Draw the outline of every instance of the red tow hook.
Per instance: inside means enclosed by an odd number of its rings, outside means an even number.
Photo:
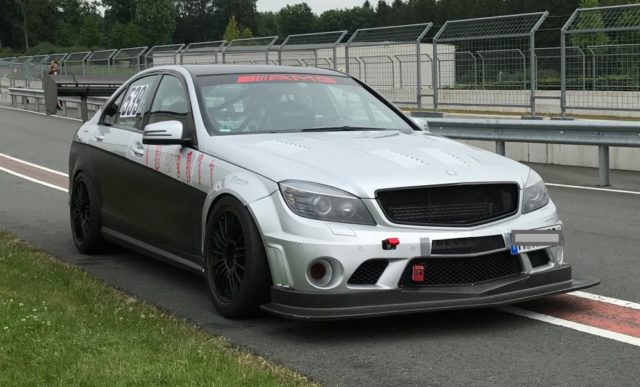
[[[399,238],[388,238],[382,241],[382,246],[383,250],[395,250],[400,243],[400,242]]]
[[[415,282],[424,282],[425,273],[424,272],[425,268],[423,264],[414,264],[412,268],[412,281]]]

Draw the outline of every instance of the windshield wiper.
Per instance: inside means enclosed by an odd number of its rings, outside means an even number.
[[[361,127],[342,126],[340,127],[322,127],[316,128],[302,129],[301,132],[320,132],[349,131],[369,131],[390,130],[388,129],[381,128]]]

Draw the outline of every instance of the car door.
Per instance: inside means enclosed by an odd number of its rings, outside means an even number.
[[[193,236],[192,197],[194,188],[189,184],[191,179],[191,168],[195,161],[195,146],[196,142],[189,98],[184,80],[177,74],[163,74],[144,120],[144,125],[165,121],[180,121],[183,126],[183,137],[192,139],[191,145],[186,146],[176,145],[143,145],[143,132],[136,133],[132,140],[127,158],[139,166],[136,181],[132,184],[135,189],[136,217],[137,227],[147,240],[156,246],[168,251],[182,255],[195,255]]]
[[[92,174],[96,180],[102,203],[102,221],[104,227],[117,230],[126,234],[136,234],[138,230],[136,225],[135,212],[136,206],[132,200],[135,194],[132,188],[132,182],[136,181],[136,166],[127,157],[133,137],[140,134],[145,112],[161,75],[153,74],[139,77],[131,82],[105,109],[100,119],[94,138],[89,141],[98,151],[93,154],[91,164],[94,170]]]

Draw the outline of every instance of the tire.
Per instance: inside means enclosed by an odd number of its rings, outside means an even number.
[[[102,237],[101,232],[101,228],[100,209],[98,195],[92,182],[82,172],[74,178],[70,199],[70,222],[73,240],[78,251],[84,254],[94,254],[105,250],[107,244]]]
[[[222,315],[229,318],[238,318],[247,317],[257,314],[260,305],[266,303],[269,299],[271,279],[268,262],[259,232],[252,218],[244,206],[235,198],[228,196],[219,200],[215,205],[207,221],[205,238],[205,274],[208,292],[215,308]]]

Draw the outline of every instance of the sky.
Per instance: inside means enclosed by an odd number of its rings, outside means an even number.
[[[319,14],[330,9],[340,9],[349,8],[362,5],[365,0],[257,0],[257,9],[262,12],[267,11],[278,11],[285,6],[289,4],[293,5],[298,3],[305,2],[310,6],[314,13]],[[373,1],[371,1],[372,5]]]

